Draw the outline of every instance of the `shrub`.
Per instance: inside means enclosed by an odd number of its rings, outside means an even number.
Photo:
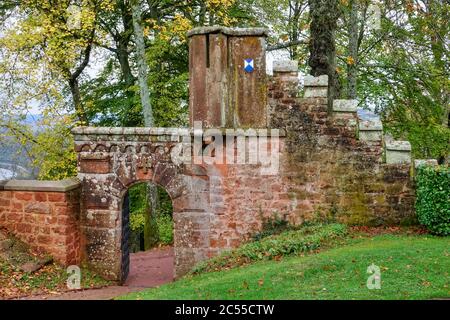
[[[326,225],[318,224],[291,231],[286,231],[278,235],[269,236],[260,240],[244,244],[238,248],[224,252],[218,256],[200,263],[193,269],[192,273],[197,273],[213,271],[235,267],[255,261],[267,259],[274,259],[285,256],[308,252],[318,249],[326,242],[344,236],[347,232],[346,226],[341,224],[332,224]]]
[[[166,214],[162,215],[160,215],[156,218],[156,222],[158,230],[159,242],[160,244],[169,245],[173,243],[173,220],[171,216]]]
[[[145,219],[145,215],[141,212],[134,213],[130,214],[130,229],[135,232],[140,233],[144,231]]]
[[[416,181],[417,183],[416,190],[417,194],[416,203],[416,210],[419,222],[425,226],[433,234],[445,236],[450,234],[450,168],[446,166],[428,167],[430,166],[420,166],[417,171]]]

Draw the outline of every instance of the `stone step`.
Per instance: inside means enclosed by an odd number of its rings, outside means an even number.
[[[328,76],[326,75],[322,75],[318,77],[310,76],[312,75],[308,75],[304,77],[304,98],[327,98],[328,92]]]
[[[418,159],[414,160],[414,168],[416,169],[421,166],[438,166],[438,161],[435,159]]]
[[[384,146],[385,158],[387,164],[407,164],[411,163],[412,159],[411,150],[411,145],[409,141],[399,141],[388,139],[390,138],[385,138]]]
[[[298,61],[294,60],[277,60],[273,62],[273,72],[276,73],[298,73]]]
[[[333,121],[334,125],[342,127],[348,127],[349,130],[356,130],[357,120],[356,114],[357,110],[358,102],[357,100],[343,99],[334,99],[333,102]]]
[[[383,126],[380,118],[376,117],[367,119],[363,119],[358,116],[358,136],[359,140],[372,142],[373,141],[381,141],[383,137]]]
[[[435,159],[415,159],[414,161],[413,174],[415,176],[419,167],[434,167],[439,165],[437,160]]]

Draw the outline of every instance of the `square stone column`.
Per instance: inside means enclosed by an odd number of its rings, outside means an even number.
[[[204,128],[267,128],[267,91],[265,51],[267,30],[260,28],[238,28],[232,29],[224,27],[199,27],[188,32],[189,39],[190,101],[190,122],[191,126],[197,121],[202,121]]]

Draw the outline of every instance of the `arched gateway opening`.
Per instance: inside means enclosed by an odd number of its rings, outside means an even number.
[[[128,264],[124,243],[127,219],[122,216],[123,203],[127,205],[125,194],[129,187],[140,181],[150,181],[164,188],[172,199],[173,207],[175,277],[185,274],[198,262],[242,243],[261,227],[261,213],[275,211],[288,211],[291,207],[287,186],[278,172],[279,149],[280,145],[278,130],[268,138],[269,121],[267,103],[267,85],[265,62],[265,29],[231,29],[218,27],[197,28],[189,32],[190,72],[189,129],[163,128],[99,128],[85,127],[73,129],[78,157],[78,171],[82,186],[81,213],[82,255],[87,264],[106,278],[122,281],[126,278]],[[245,68],[245,61],[253,64],[251,69]],[[178,154],[180,148],[183,152],[181,159],[173,156]]]
[[[122,235],[121,244],[122,260],[121,281],[132,286],[146,286],[150,287],[172,281],[174,269],[173,248],[173,209],[172,200],[165,189],[150,182],[138,182],[130,187],[122,197]]]
[[[174,276],[179,276],[187,272],[195,263],[208,257],[209,251],[210,210],[209,203],[209,179],[204,166],[174,162],[172,155],[175,147],[186,140],[185,131],[167,128],[78,128],[74,130],[78,164],[79,176],[82,185],[81,206],[82,256],[89,266],[107,278],[121,282],[125,280],[127,273],[126,247],[123,240],[127,237],[127,222],[122,213],[129,204],[125,196],[129,188],[139,182],[149,181],[164,188],[172,200],[173,208],[174,242]]]

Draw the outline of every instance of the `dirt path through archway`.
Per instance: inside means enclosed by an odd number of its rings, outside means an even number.
[[[123,286],[113,286],[102,288],[68,292],[60,294],[51,295],[31,296],[23,298],[29,300],[108,300],[123,294],[139,291],[173,281],[173,272],[174,254],[173,247],[166,247],[149,250],[144,252],[134,253],[130,255],[130,272],[126,282]]]

